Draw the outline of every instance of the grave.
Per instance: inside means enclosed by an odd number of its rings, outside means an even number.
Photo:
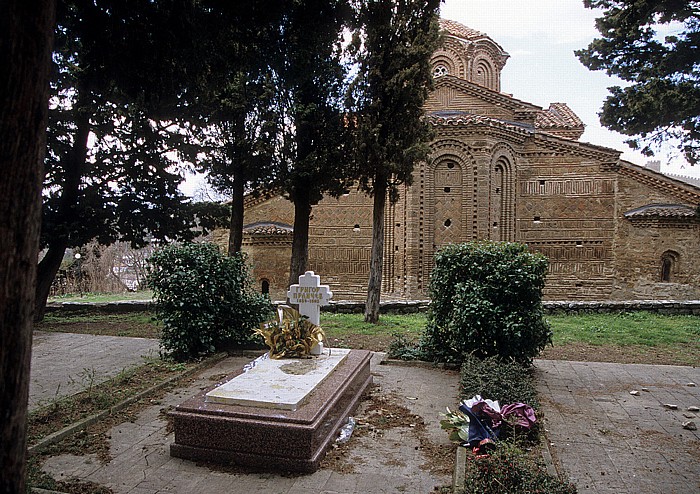
[[[266,354],[227,376],[225,380],[205,390],[176,407],[170,414],[173,419],[175,440],[170,449],[171,456],[197,461],[245,465],[265,470],[311,472],[316,470],[343,425],[356,408],[362,395],[372,381],[369,364],[372,353],[364,350],[326,349],[320,348],[318,355],[303,359],[271,359]],[[332,294],[312,271],[299,277],[299,285],[291,285],[288,295],[291,302],[299,304],[299,312],[315,324],[319,323],[320,305],[326,305]]]

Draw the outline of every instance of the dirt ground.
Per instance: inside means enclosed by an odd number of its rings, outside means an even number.
[[[700,361],[700,356],[696,347],[680,345],[674,349],[665,348],[647,347],[639,345],[621,346],[615,346],[593,345],[581,343],[569,343],[563,346],[548,346],[539,357],[544,359],[592,362],[620,363],[625,364],[682,365],[697,365]]]

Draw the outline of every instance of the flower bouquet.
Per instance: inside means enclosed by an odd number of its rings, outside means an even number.
[[[270,349],[269,356],[274,359],[279,359],[284,357],[293,358],[300,358],[309,357],[312,349],[324,339],[325,335],[321,327],[310,322],[307,317],[302,315],[292,307],[282,305],[278,307],[278,319],[261,323],[259,328],[254,330],[255,333],[261,335]]]

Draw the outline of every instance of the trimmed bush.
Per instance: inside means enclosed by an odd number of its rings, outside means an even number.
[[[431,274],[430,289],[431,302],[427,328],[422,343],[424,350],[435,359],[447,362],[461,362],[466,354],[473,354],[478,357],[500,356],[528,364],[551,340],[551,330],[543,317],[542,294],[548,263],[545,255],[529,252],[525,245],[505,242],[473,242],[446,246],[435,255],[435,266]]]
[[[568,482],[547,474],[545,466],[540,462],[534,460],[517,448],[500,442],[495,450],[488,455],[471,458],[467,461],[464,488],[459,494],[574,494],[578,491],[575,486]]]
[[[537,409],[539,404],[531,367],[526,367],[512,360],[504,360],[499,357],[491,357],[484,359],[480,359],[472,355],[467,355],[462,363],[460,376],[461,398],[468,399],[476,395],[493,400],[497,400],[502,405],[520,402],[525,403]]]
[[[187,360],[233,346],[249,344],[260,339],[253,334],[253,328],[271,315],[272,309],[269,299],[253,290],[243,254],[228,257],[221,253],[216,245],[209,243],[189,243],[178,245],[169,245],[155,252],[149,260],[148,286],[153,290],[156,315],[163,323],[161,346],[165,354],[177,360]]]

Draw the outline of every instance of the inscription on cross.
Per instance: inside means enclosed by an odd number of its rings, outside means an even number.
[[[291,285],[287,293],[287,298],[291,304],[298,304],[300,314],[307,317],[312,324],[320,325],[320,307],[323,305],[328,305],[332,295],[328,285],[320,285],[320,276],[311,271],[307,271],[304,275],[299,276],[299,283]]]

